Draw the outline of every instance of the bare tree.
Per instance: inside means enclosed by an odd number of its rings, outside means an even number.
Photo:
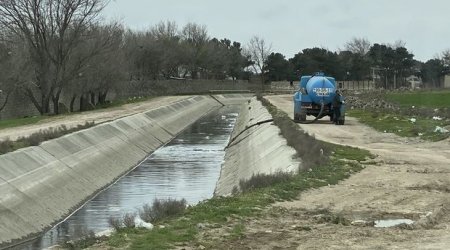
[[[263,38],[261,38],[257,36],[253,36],[248,44],[246,53],[248,54],[250,58],[253,62],[252,66],[256,74],[260,74],[261,81],[263,84],[265,80],[264,76],[266,72],[267,59],[268,57],[272,52],[272,44],[268,45]]]
[[[157,24],[153,27],[151,28],[150,32],[156,39],[161,40],[171,39],[178,38],[178,28],[177,24],[173,21],[168,21],[166,22],[161,22]]]
[[[187,70],[191,73],[191,77],[195,79],[199,71],[206,67],[207,59],[207,46],[209,38],[206,26],[193,23],[187,23],[183,28],[181,32],[182,40],[183,42],[187,60],[186,63]]]
[[[29,81],[31,73],[31,69],[27,59],[29,57],[27,49],[24,45],[23,41],[13,34],[4,32],[0,33],[0,111],[2,111],[6,106],[12,94],[26,82]]]
[[[345,47],[346,50],[351,52],[355,54],[358,54],[363,56],[367,54],[369,52],[371,45],[370,41],[366,38],[358,38],[354,37],[354,38],[346,43],[344,47]]]
[[[77,97],[80,97],[80,110],[86,110],[88,106],[92,107],[99,103],[104,105],[108,93],[119,81],[123,80],[123,76],[126,68],[125,61],[123,37],[124,31],[121,25],[114,22],[108,25],[93,25],[85,35],[89,38],[78,45],[74,51],[73,58],[68,65],[69,72],[72,72],[73,76],[67,85],[67,89],[72,95],[70,105],[70,110],[74,112],[74,103]],[[89,58],[88,62],[85,62],[85,58]]]
[[[30,60],[33,65],[35,73],[34,78],[29,84],[24,86],[25,92],[42,115],[50,112],[50,101],[52,99],[55,113],[59,113],[58,106],[60,95],[65,84],[71,80],[76,74],[67,71],[67,67],[73,55],[75,49],[85,38],[85,32],[95,22],[99,14],[108,2],[107,0],[4,0],[0,2],[0,22],[1,28],[7,29],[21,37],[27,43],[30,54]],[[87,55],[89,56],[78,63],[87,63],[88,59],[93,55]]]

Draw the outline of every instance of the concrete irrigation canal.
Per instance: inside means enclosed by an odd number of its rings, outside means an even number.
[[[299,163],[293,160],[294,150],[287,146],[279,134],[279,129],[271,123],[263,123],[257,127],[250,125],[271,118],[266,109],[255,99],[248,95],[218,95],[214,96],[196,96],[183,98],[168,105],[106,123],[28,148],[0,156],[0,247],[6,247],[31,239],[28,243],[19,245],[20,248],[41,249],[77,237],[80,233],[105,231],[109,228],[108,221],[109,217],[118,217],[127,212],[136,212],[138,208],[156,198],[184,198],[191,204],[212,197],[213,193],[226,196],[243,179],[249,178],[256,173],[296,169]],[[236,142],[227,147],[230,137]]]

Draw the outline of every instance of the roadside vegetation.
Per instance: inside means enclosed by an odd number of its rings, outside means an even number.
[[[392,104],[387,106],[391,108],[381,107],[368,107],[363,109],[359,108],[347,111],[348,115],[358,118],[359,121],[372,127],[378,131],[386,133],[392,133],[404,137],[419,137],[422,139],[430,141],[437,141],[445,139],[450,136],[450,91],[423,91],[401,92],[389,92],[381,95],[377,98],[383,99]],[[367,103],[368,101],[363,98],[359,101]]]
[[[178,211],[177,215],[171,213],[161,217],[153,222],[154,228],[150,230],[133,227],[118,227],[116,231],[108,240],[101,243],[103,247],[112,248],[147,249],[169,249],[179,246],[185,246],[187,242],[201,248],[214,247],[214,242],[202,242],[197,236],[201,231],[225,226],[230,219],[242,220],[246,218],[257,217],[267,212],[266,208],[275,202],[295,199],[303,191],[314,188],[335,184],[364,168],[363,162],[368,165],[367,160],[374,158],[368,151],[320,142],[312,138],[297,142],[297,148],[303,150],[310,147],[308,143],[317,143],[317,153],[309,152],[315,157],[323,157],[315,166],[314,161],[309,160],[309,168],[304,168],[296,174],[255,175],[251,179],[240,182],[241,192],[236,192],[233,196],[225,197],[216,197],[203,201],[196,205],[187,207],[185,211]],[[285,125],[282,130],[282,134],[292,136],[299,134],[306,134],[284,113],[265,102],[274,118]],[[241,223],[230,228],[228,238],[239,238],[246,230],[245,225]],[[297,154],[307,158],[306,152],[301,151]],[[151,210],[150,205],[140,211]],[[146,216],[141,213],[143,220]],[[157,207],[166,207],[161,204]],[[288,125],[291,122],[293,126]]]
[[[409,108],[413,106],[417,107],[436,108],[450,108],[450,90],[436,90],[434,91],[424,91],[402,92],[395,92],[387,93],[386,96],[387,100],[395,103],[403,107]]]
[[[79,125],[75,127],[68,128],[64,125],[56,128],[51,128],[34,133],[29,136],[25,137],[21,137],[14,141],[8,139],[6,140],[0,141],[0,154],[3,154],[14,151],[18,149],[33,146],[39,146],[42,142],[63,136],[64,135],[88,128],[92,127],[96,124],[93,122],[87,122],[83,125]]]
[[[0,120],[0,130],[3,129],[36,124],[40,122],[52,121],[56,119],[62,118],[69,115],[74,115],[90,111],[78,111],[76,112],[67,113],[65,114],[56,116],[54,115],[47,115],[27,117],[10,119]],[[92,111],[94,112],[100,110],[111,108],[119,107],[128,104],[143,102],[150,100],[155,97],[150,96],[146,97],[139,96],[137,97],[132,97],[124,99],[112,100],[114,101],[104,103],[104,104],[96,106]]]
[[[433,141],[437,141],[445,139],[449,137],[450,133],[441,131],[450,125],[449,120],[434,120],[426,117],[418,116],[408,116],[380,111],[370,111],[368,112],[364,110],[350,110],[347,115],[355,117],[361,122],[372,127],[378,131],[386,133],[392,133],[404,137],[419,137],[426,140]]]

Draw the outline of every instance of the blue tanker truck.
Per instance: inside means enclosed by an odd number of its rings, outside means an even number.
[[[299,89],[295,94],[293,98],[294,100],[294,121],[301,123],[310,123],[329,115],[330,121],[334,121],[334,112],[332,102],[335,97],[337,88],[335,78],[326,76],[322,73],[317,73],[312,76],[303,76],[300,78]],[[338,125],[344,125],[345,121],[345,111],[344,98],[340,95],[339,97],[342,103],[340,108],[341,114],[337,122]],[[307,114],[315,117],[315,119],[310,121],[306,121]]]

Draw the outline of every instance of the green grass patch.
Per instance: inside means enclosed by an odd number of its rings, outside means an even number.
[[[169,249],[176,245],[185,242],[195,242],[199,224],[212,225],[215,227],[219,227],[227,223],[230,218],[240,218],[257,217],[263,213],[263,208],[277,201],[282,201],[295,199],[302,191],[312,188],[316,188],[332,184],[336,184],[340,181],[348,177],[353,173],[360,171],[363,167],[359,162],[349,162],[345,160],[362,160],[373,157],[368,151],[361,150],[354,148],[334,145],[335,149],[333,156],[327,164],[322,166],[318,166],[308,171],[304,171],[292,176],[289,180],[268,187],[255,189],[235,196],[227,197],[217,197],[201,202],[197,205],[187,209],[184,214],[179,217],[166,219],[157,223],[154,230],[149,231],[134,229],[128,229],[120,230],[112,235],[108,242],[111,247],[121,247],[126,246],[132,249]],[[238,225],[231,228],[230,237],[240,237],[246,229],[243,225]],[[164,228],[159,228],[159,225],[164,225]]]
[[[392,133],[404,137],[419,137],[426,140],[433,141],[438,141],[449,137],[450,133],[445,133],[435,132],[436,126],[444,127],[450,124],[449,120],[434,120],[430,118],[417,116],[413,117],[409,117],[399,114],[390,113],[365,110],[354,109],[356,110],[348,110],[347,113],[350,116],[356,117],[359,121],[372,127],[378,131],[388,133]],[[411,118],[414,118],[416,121],[412,123]]]
[[[245,230],[245,226],[241,223],[242,224],[235,225],[232,229],[230,233],[232,238],[237,239],[239,239],[243,237],[244,235]]]
[[[33,116],[35,117],[31,117],[12,119],[4,120],[0,120],[0,129],[2,129],[27,125],[35,124],[43,120],[51,118],[47,116]]]
[[[398,104],[404,107],[409,107],[414,106],[418,107],[439,108],[443,108],[450,107],[450,90],[442,90],[440,91],[420,91],[401,93],[387,93],[386,96],[387,100]]]

